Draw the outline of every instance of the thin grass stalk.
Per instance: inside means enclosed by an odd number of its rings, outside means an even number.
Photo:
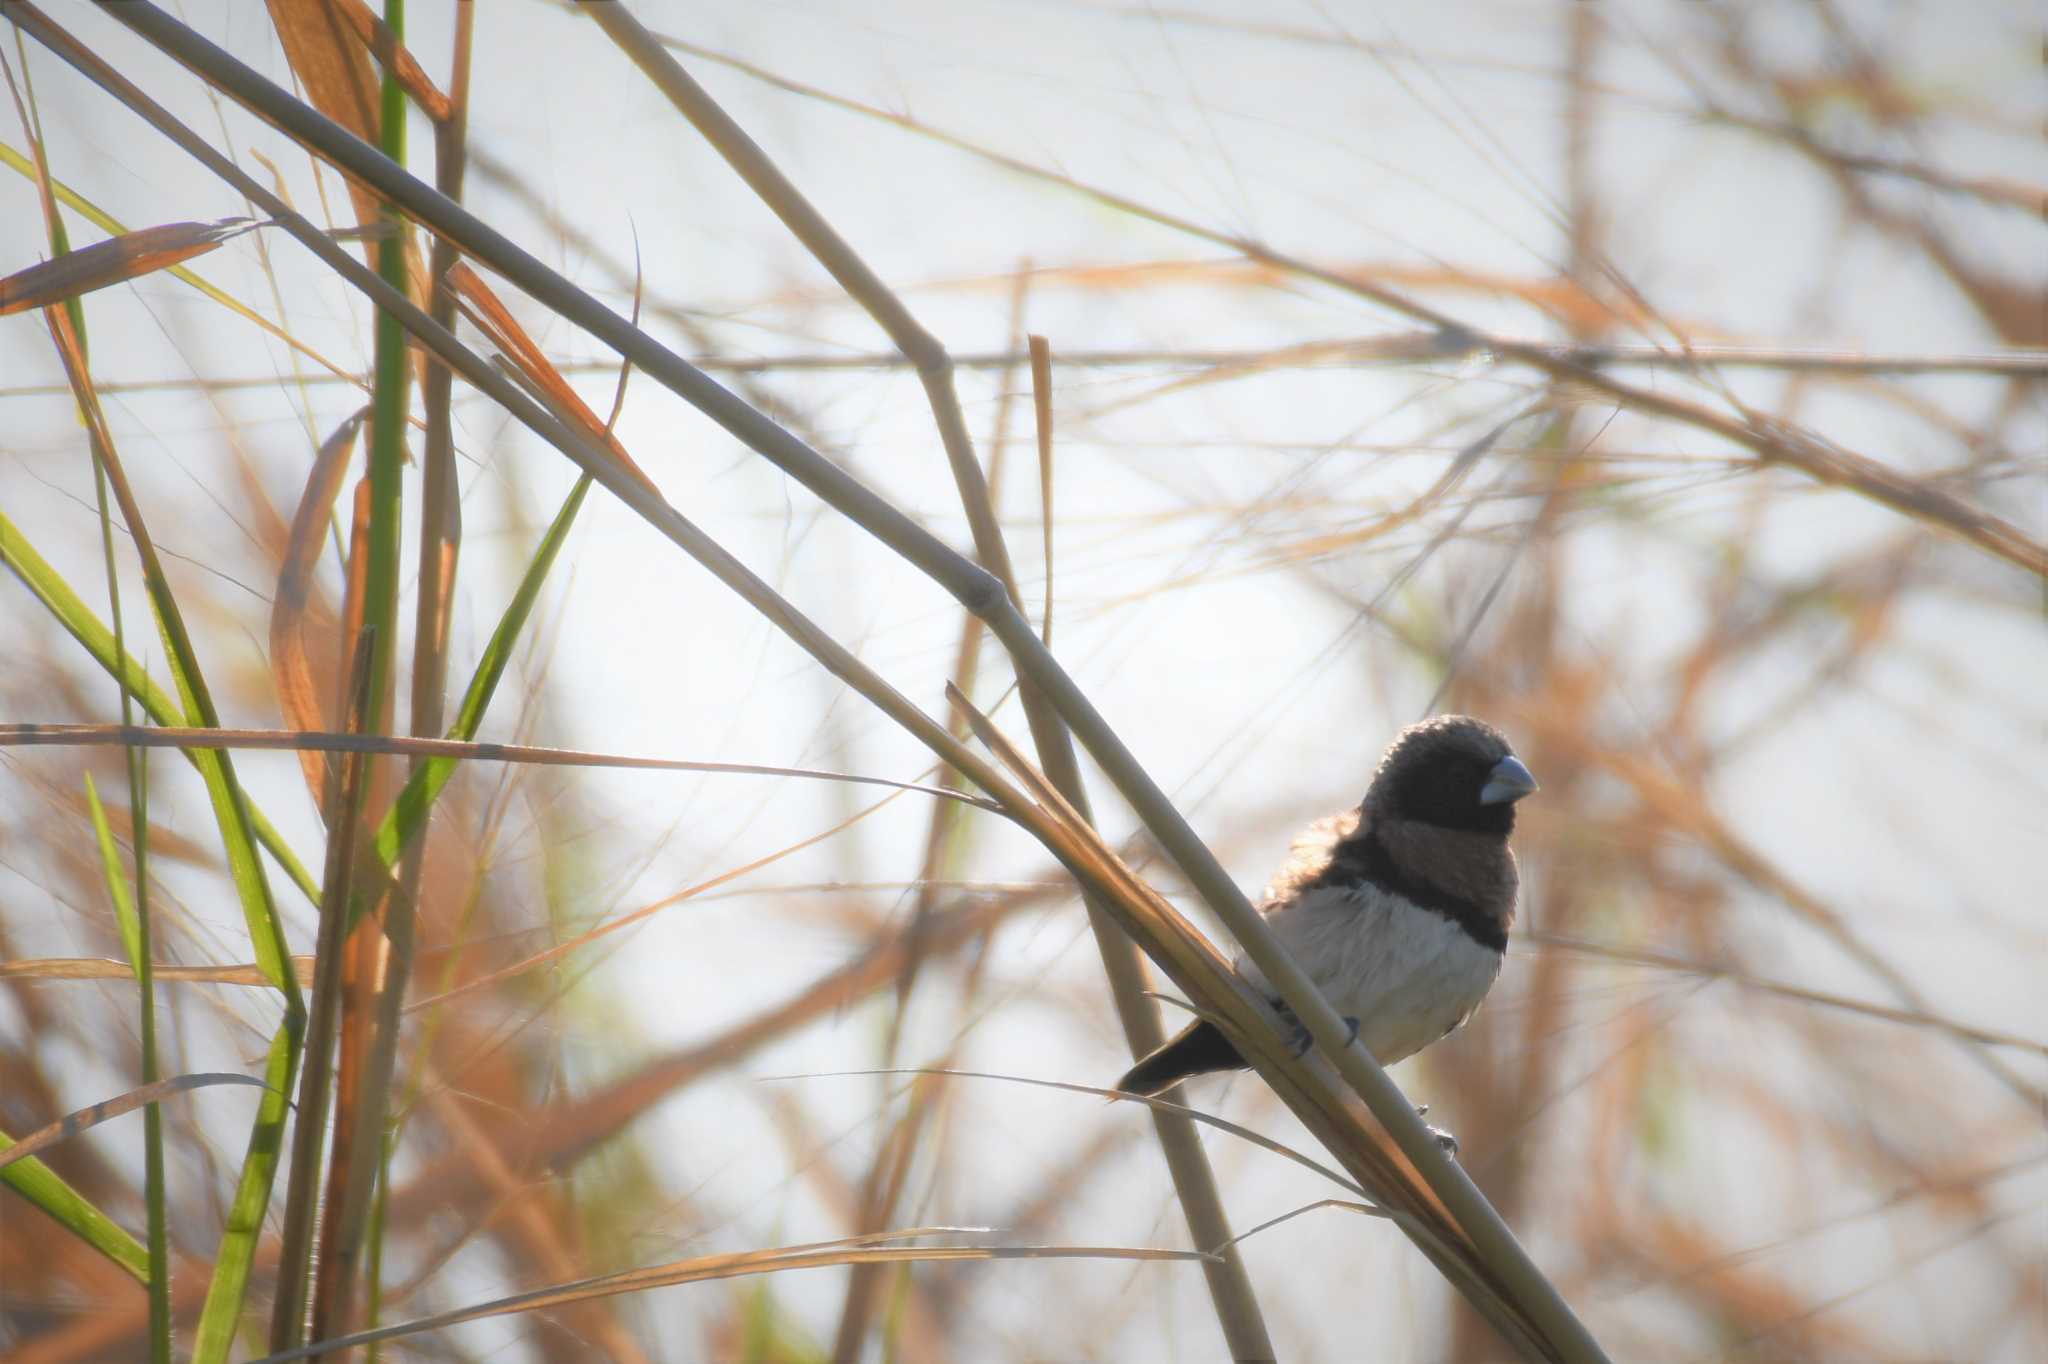
[[[903,1095],[903,1111],[881,1140],[868,1169],[854,1193],[852,1222],[855,1234],[868,1234],[886,1228],[873,1225],[891,1220],[899,1204],[908,1167],[929,1124],[937,1112],[937,1093],[943,1081],[920,1075]],[[865,1353],[866,1341],[884,1280],[885,1266],[857,1263],[851,1270],[829,1357],[837,1364],[859,1364]]]
[[[147,922],[139,892],[131,894],[115,838],[89,771],[83,783],[102,862],[102,871],[141,998],[143,1088],[154,1086],[159,1078],[155,1041],[154,978],[150,962]],[[144,1106],[145,1142],[145,1194],[148,1223],[148,1282],[150,1355],[155,1364],[168,1364],[171,1359],[171,1325],[168,1276],[169,1264],[164,1214],[163,1156],[160,1105],[154,1100]],[[137,873],[147,872],[144,827],[139,813],[134,821]],[[132,792],[144,754],[142,749],[126,749]]]
[[[429,355],[422,384],[422,408],[426,425],[421,498],[422,523],[413,671],[409,715],[411,733],[421,737],[438,737],[442,724],[450,608],[462,533],[460,490],[456,477],[452,416],[453,370]],[[453,72],[449,86],[450,117],[435,127],[436,187],[451,200],[461,201],[467,160],[466,130],[475,12],[474,0],[456,0]],[[452,330],[456,314],[456,297],[444,278],[459,258],[452,244],[436,236],[429,255],[430,315]]]
[[[2048,378],[2048,351],[2018,347],[2004,352],[1920,353],[1828,350],[1815,347],[1745,347],[1699,344],[1682,353],[1649,345],[1614,342],[1585,343],[1510,337],[1513,346],[1587,368],[1665,371],[1756,370],[1839,378],[1897,375],[1984,375],[2022,380]],[[1277,348],[1061,348],[1060,357],[1066,368],[1089,370],[1192,368],[1239,372],[1270,369],[1283,359],[1320,367],[1395,368],[1406,364],[1439,368],[1449,360],[1485,358],[1492,352],[1483,337],[1442,337],[1424,329],[1290,345]],[[898,352],[839,352],[824,354],[796,352],[771,356],[690,355],[690,363],[707,372],[741,376],[900,370],[914,366]],[[219,393],[275,387],[275,375],[126,380],[100,383],[100,392],[111,395],[177,391]],[[955,371],[1002,371],[1029,359],[1028,351],[949,351]],[[295,378],[301,388],[349,385],[368,391],[369,378],[313,353],[326,372]],[[175,265],[165,270],[256,326],[265,323],[242,304]],[[0,386],[0,397],[54,396],[66,391],[60,384]],[[558,365],[565,375],[615,370],[615,361],[579,360]],[[79,212],[115,235],[128,230],[87,205]],[[0,165],[15,166],[17,153],[0,143]],[[60,201],[76,206],[59,184]],[[303,340],[291,349],[307,354]]]
[[[450,1327],[468,1321],[516,1312],[556,1310],[596,1299],[674,1285],[796,1269],[863,1262],[896,1263],[919,1261],[988,1261],[1014,1259],[1085,1259],[1182,1260],[1199,1257],[1198,1252],[1103,1246],[938,1246],[899,1249],[879,1243],[925,1237],[963,1229],[934,1227],[904,1229],[866,1237],[701,1257],[581,1279],[342,1338],[334,1344],[345,1347]],[[318,1345],[255,1359],[251,1364],[281,1364],[318,1354]]]
[[[140,1068],[143,1085],[154,1084],[161,1076],[157,1042],[152,928],[149,893],[147,751],[130,745],[123,749],[130,802],[134,887],[132,901],[124,892],[118,858],[88,773],[86,787],[100,833],[109,890],[121,919],[124,943],[135,972],[138,993]],[[148,1263],[149,1340],[152,1361],[165,1364],[171,1360],[171,1326],[165,1177],[161,1107],[153,1101],[144,1110],[144,1193]],[[105,463],[97,443],[89,441],[104,572],[118,676],[126,674],[129,666]],[[55,260],[70,251],[67,232],[57,206],[26,54],[17,29],[15,46],[22,61],[22,114],[33,152],[35,179]],[[82,300],[74,296],[63,301],[83,359],[90,354]],[[132,697],[117,683],[117,699],[124,727],[133,725]]]
[[[886,1065],[895,1065],[909,1001],[926,958],[925,947],[940,909],[940,888],[961,838],[970,826],[949,802],[934,804],[917,875],[914,902],[904,935],[906,964],[898,979],[888,1035],[883,1050]],[[834,1357],[858,1356],[885,1280],[880,1266],[855,1265],[850,1272],[833,1350]],[[893,1217],[904,1186],[899,1172],[907,1163],[907,1154],[896,1162],[898,1176],[886,1189],[887,1205],[878,1207],[875,1192],[884,1177],[886,1149],[878,1149],[862,1191],[862,1222],[852,1229],[858,1232],[878,1231]],[[963,610],[954,658],[947,675],[965,695],[974,693],[986,629],[978,617]],[[882,1315],[883,1349],[889,1355],[898,1351],[898,1332],[917,1302],[911,1296],[920,1291],[909,1265],[894,1270],[894,1291]],[[998,489],[1014,404],[1010,386],[1014,373],[1007,371],[1000,377],[990,438],[988,484]],[[1012,282],[1010,332],[1016,335],[1022,329],[1029,274],[1021,265]],[[971,1015],[988,956],[982,954],[960,984],[962,1019]],[[960,788],[962,780],[954,768],[942,766],[937,781],[949,788]],[[967,738],[966,720],[956,713],[951,726],[957,738]],[[931,1141],[942,1146],[949,1131],[943,1116]],[[919,1101],[935,1107],[944,1094],[935,1086],[932,1094]],[[911,1136],[922,1139],[927,1128],[919,1126]]]
[[[389,1188],[392,1161],[398,1147],[400,1134],[399,1122],[395,1119],[380,1136],[380,1155],[374,1192],[369,1214],[365,1259],[366,1299],[364,1318],[366,1328],[373,1329],[382,1324],[384,1253],[384,1237],[388,1228]],[[381,1342],[372,1342],[366,1349],[366,1364],[379,1364],[383,1356]]]
[[[153,917],[149,893],[147,752],[130,747],[125,753],[131,793],[132,843],[137,929],[136,961],[142,1082],[146,1085],[161,1079],[153,956]],[[153,1102],[144,1108],[144,1131],[146,1232],[151,1261],[150,1304],[151,1358],[159,1364],[170,1364],[172,1357],[172,1326],[170,1302],[171,1263],[168,1246],[166,1181],[161,1105]]]
[[[162,1077],[157,1041],[152,909],[149,890],[147,750],[133,745],[123,747],[130,795],[134,889],[135,942],[131,952],[137,979],[141,1081],[148,1086]],[[146,1238],[150,1256],[149,1327],[152,1360],[159,1364],[170,1364],[172,1341],[165,1173],[161,1105],[153,1102],[144,1109]],[[95,457],[95,488],[117,661],[126,672],[126,654],[104,468]],[[133,725],[133,700],[125,688],[117,687],[123,727]]]
[[[384,898],[381,987],[374,1001],[360,1103],[349,1147],[349,1161],[328,1255],[332,1301],[315,1305],[314,1338],[350,1327],[362,1239],[369,1230],[374,1193],[388,1158],[386,1124],[403,1000],[413,965],[415,920],[425,841],[422,837],[401,867],[396,888]],[[422,507],[420,572],[410,726],[415,735],[438,737],[454,559],[460,533],[459,489],[455,485],[449,409],[452,377],[445,367],[428,363],[427,376],[435,402],[428,409],[427,489],[433,495]],[[376,315],[377,373],[371,466],[373,513],[369,602],[375,615],[388,619],[387,647],[372,668],[379,711],[369,728],[382,732],[391,726],[381,707],[391,692],[391,660],[395,656],[403,452],[409,378],[406,330],[398,318],[381,309]],[[400,72],[405,32],[404,0],[386,0],[382,28],[371,46],[382,70],[379,140],[385,156],[403,166],[407,150],[407,94]],[[406,294],[409,227],[387,204],[383,219],[392,232],[377,251],[378,273],[393,290]],[[451,198],[460,196],[463,124],[437,120],[437,181]],[[467,2],[460,7],[455,58],[460,91],[466,96],[472,9]],[[445,287],[429,285],[438,321],[452,325],[454,304]],[[435,260],[446,254],[437,242]]]
[[[936,884],[943,879],[957,843],[968,826],[953,802],[934,802],[928,826],[909,920],[903,931],[904,965],[898,976],[888,1030],[881,1049],[885,1066],[895,1066],[910,998],[924,966],[941,898]],[[859,1359],[883,1284],[883,1267],[856,1263],[849,1273],[832,1352],[833,1359]],[[857,1202],[861,1220],[850,1228],[857,1233],[877,1231],[893,1216],[900,1183],[888,1189],[886,1202],[881,1194],[889,1149],[886,1142],[876,1150]],[[979,618],[963,610],[951,676],[964,691],[971,691],[977,679],[984,628]],[[944,787],[958,787],[962,780],[953,768],[941,765],[937,780]],[[967,738],[964,720],[953,725],[956,738]],[[1006,401],[998,406],[999,430],[1009,409]],[[971,999],[975,987],[971,981],[963,985],[963,994]],[[885,1352],[894,1349],[884,1325]],[[908,1266],[899,1271],[908,1291]],[[925,1128],[918,1126],[912,1136],[921,1136]],[[911,1126],[907,1113],[900,1125]]]
[[[1479,1257],[1464,1265],[1453,1248],[1403,1224],[1430,1259],[1494,1321],[1517,1349],[1536,1358],[1602,1360],[1600,1350],[1465,1174],[1444,1156],[1405,1100],[1292,960],[1279,947],[1247,900],[1011,605],[997,580],[954,552],[864,486],[464,211],[419,184],[242,64],[149,5],[112,6],[112,16],[389,195],[606,340],[801,481],[987,619],[1024,670],[1039,683],[1150,830],[1244,947],[1435,1194]],[[1103,879],[1119,866],[1084,858],[1085,832],[1034,818],[1013,787],[670,507],[497,376],[410,302],[333,247],[324,236],[23,0],[15,6],[32,34],[257,202],[342,276],[406,320],[412,331],[528,425],[587,469],[644,518],[737,591],[801,646],[928,746],[1006,802],[1079,878],[1130,905],[1145,902],[1143,885]],[[1335,1151],[1371,1172],[1383,1169],[1365,1130],[1276,1041],[1251,1030],[1250,1019],[1271,1033],[1271,1018],[1208,946],[1166,908],[1147,933],[1148,944],[1199,1004],[1234,1010],[1248,1023],[1237,1039],[1257,1068]]]
[[[340,763],[335,797],[325,821],[330,832],[314,958],[315,976],[303,1053],[269,1340],[272,1352],[297,1346],[306,1339],[308,1299],[323,1152],[333,1087],[332,1058],[341,989],[342,952],[357,863],[356,836],[367,797],[367,753],[351,752]],[[370,633],[367,629],[359,638],[350,668],[345,720],[349,732],[360,733],[370,711]]]
[[[918,886],[906,936],[908,947],[906,967],[897,989],[897,1007],[884,1053],[893,1062],[904,1008],[921,968],[921,943],[939,903],[936,882],[943,877],[946,860],[960,826],[954,812],[944,805],[935,808],[920,865]],[[979,617],[963,611],[953,662],[947,675],[965,695],[974,695],[986,629]],[[1011,375],[1008,369],[1000,380],[990,443],[988,483],[998,488],[1013,406],[1009,386]],[[1011,331],[1021,328],[1028,274],[1020,265],[1011,293]],[[949,788],[960,786],[960,775],[950,767],[942,769],[938,781]],[[968,734],[965,718],[954,714],[951,730],[964,741]]]
[[[602,28],[914,364],[922,383],[982,565],[1003,583],[1012,615],[1022,612],[1012,562],[958,398],[952,361],[945,348],[750,137],[620,3],[600,3],[583,8]],[[1166,1110],[1151,1111],[1194,1245],[1219,1248],[1216,1259],[1201,1262],[1227,1348],[1237,1360],[1275,1357],[1260,1307],[1221,1204],[1213,1173],[1191,1122]],[[1086,909],[1132,1057],[1147,1055],[1166,1040],[1142,956],[1102,904],[1088,902]],[[1093,820],[1070,733],[1039,687],[1021,672],[1019,693],[1040,761],[1057,790],[1087,819]],[[846,1359],[859,1345],[842,1334],[836,1355]],[[1037,383],[1041,416],[1050,399]]]
[[[259,1106],[218,1253],[194,1356],[208,1363],[224,1355],[240,1313],[250,1263],[270,1196],[286,1109],[285,1096],[296,1064],[305,1008],[297,981],[290,971],[288,950],[230,758],[218,752],[200,764],[257,961],[284,998],[285,1013],[266,1062],[266,1093]],[[44,312],[88,429],[143,567],[145,586],[187,717],[205,727],[219,722],[190,637],[99,406],[68,313],[54,307]]]
[[[1052,586],[1055,578],[1054,493],[1053,394],[1050,343],[1047,337],[1032,334],[1027,341],[1033,385],[1036,438],[1039,471],[1044,574],[1047,586],[1042,607],[1040,639],[1049,650],[1052,645],[1054,596]]]
[[[25,747],[129,746],[183,750],[313,751],[323,753],[373,753],[432,759],[427,778],[407,790],[399,815],[388,815],[379,828],[374,846],[380,860],[393,865],[456,764],[465,761],[528,763],[536,765],[658,771],[680,771],[832,781],[931,795],[1000,815],[1005,812],[995,800],[953,787],[808,768],[671,759],[525,745],[322,731],[34,723],[0,725],[0,746]],[[464,705],[480,707],[495,679],[479,668]],[[498,626],[501,633],[513,614],[510,607]],[[461,733],[469,724],[460,716],[453,729]],[[0,963],[1,976],[21,963]],[[189,972],[181,967],[161,971]]]
[[[444,726],[448,639],[463,525],[452,425],[453,370],[425,351],[426,361],[421,394],[426,433],[422,463],[421,526],[409,727],[415,737],[440,737]],[[454,201],[462,198],[467,161],[466,125],[470,91],[475,12],[474,0],[457,0],[447,116],[435,123],[436,187]],[[402,859],[392,930],[408,938],[406,949],[393,955],[408,962],[427,842],[421,837]],[[436,236],[430,250],[428,276],[430,316],[452,331],[458,301],[446,277],[459,259],[451,244]],[[376,1225],[372,1227],[368,1322],[375,1326],[380,1313],[382,1209],[387,1193],[389,1151],[396,1141],[395,1131],[387,1137],[385,1174],[380,1175]],[[399,987],[380,1000],[380,1035],[394,1032],[405,991]],[[409,765],[408,788],[423,777],[421,759]],[[374,1362],[380,1347],[372,1346],[369,1354]]]

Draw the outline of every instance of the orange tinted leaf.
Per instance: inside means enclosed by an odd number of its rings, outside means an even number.
[[[414,103],[436,123],[446,123],[452,116],[452,106],[448,97],[436,87],[407,48],[395,40],[389,28],[363,0],[331,0],[335,13],[391,72]]]
[[[361,41],[351,32],[347,19],[325,0],[268,0],[268,9],[288,61],[315,108],[372,146],[378,143],[379,90],[376,75]],[[361,218],[367,222],[376,220],[375,198],[351,184]]]
[[[319,613],[326,628],[315,634],[309,630],[309,613],[313,612],[314,575],[324,533],[344,477],[355,438],[369,410],[366,406],[342,423],[320,447],[292,523],[274,597],[269,634],[271,666],[283,715],[291,727],[303,730],[328,730],[332,698],[322,698],[315,677],[337,675],[342,655],[330,610]],[[302,750],[299,756],[313,799],[324,810],[327,765],[323,754]]]
[[[161,225],[126,233],[23,269],[0,280],[0,316],[50,305],[178,264],[265,223],[249,218],[231,218],[210,222],[181,222]]]
[[[484,333],[560,418],[580,426],[595,440],[604,445],[627,470],[651,489],[656,486],[636,465],[608,427],[582,400],[481,277],[467,265],[458,261],[444,276],[465,316]]]

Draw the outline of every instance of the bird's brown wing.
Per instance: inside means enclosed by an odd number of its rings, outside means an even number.
[[[1290,898],[1328,867],[1336,845],[1356,832],[1361,818],[1361,810],[1356,807],[1316,820],[1300,832],[1291,843],[1287,859],[1265,890],[1262,905],[1268,907],[1277,902]]]

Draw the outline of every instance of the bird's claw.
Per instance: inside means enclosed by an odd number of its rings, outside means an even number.
[[[1293,1024],[1288,1040],[1294,1058],[1298,1060],[1306,1056],[1313,1044],[1313,1038],[1306,1026],[1298,1020],[1292,1020]],[[1354,1017],[1346,1016],[1343,1020],[1348,1030],[1346,1047],[1356,1042],[1360,1032],[1360,1020]]]
[[[1447,1130],[1425,1123],[1426,1130],[1446,1156],[1455,1158],[1460,1150],[1457,1138]],[[1429,1106],[1425,1105],[1418,1108],[1418,1118],[1427,1113]]]

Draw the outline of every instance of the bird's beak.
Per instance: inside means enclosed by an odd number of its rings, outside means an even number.
[[[1510,755],[1500,760],[1489,774],[1489,779],[1480,792],[1479,801],[1481,805],[1512,803],[1538,790],[1538,783],[1525,765],[1516,756]]]

